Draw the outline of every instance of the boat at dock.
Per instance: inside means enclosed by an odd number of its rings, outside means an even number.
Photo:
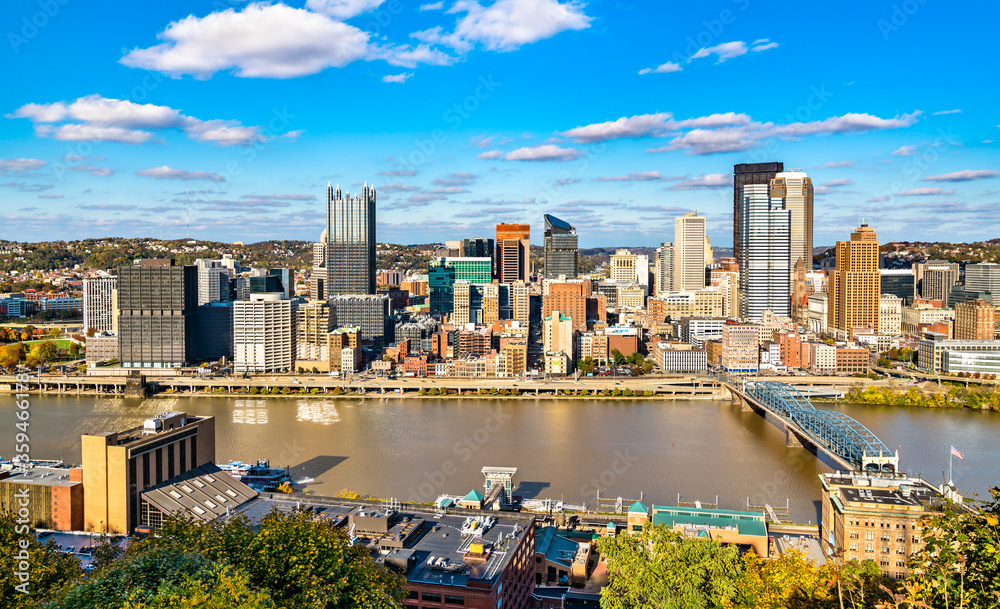
[[[286,469],[270,467],[268,460],[258,460],[255,464],[245,463],[238,461],[231,461],[227,464],[218,464],[219,468],[256,491],[275,491],[282,483],[291,483],[291,475]]]

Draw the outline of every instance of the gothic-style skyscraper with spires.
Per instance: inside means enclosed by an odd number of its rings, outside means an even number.
[[[376,290],[376,190],[365,182],[361,195],[352,196],[329,184],[327,190],[327,215],[326,228],[321,239],[314,249],[314,265],[310,297],[316,299],[329,299],[335,296],[349,294],[374,294]]]

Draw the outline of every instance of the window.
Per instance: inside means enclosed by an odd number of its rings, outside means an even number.
[[[852,542],[849,547],[850,551],[857,551],[858,549],[858,543],[856,542]]]
[[[441,602],[441,595],[437,593],[431,593],[424,592],[422,595],[422,600],[429,602]]]
[[[851,531],[849,536],[851,540],[852,539],[858,539],[859,537],[859,532],[855,531]]]
[[[449,595],[444,595],[444,601],[446,604],[465,605],[464,596]]]
[[[874,552],[874,544],[865,544],[865,552],[872,553]]]
[[[890,540],[890,536],[889,533],[882,533],[881,536],[881,541],[888,541]]]
[[[880,547],[882,555],[883,554],[888,554],[889,552],[889,546],[884,544]]]
[[[900,533],[896,535],[896,541],[897,543],[901,543],[905,542],[905,534]]]
[[[874,533],[870,531],[868,532],[866,532],[866,534],[865,539],[870,541],[873,540],[874,540]]]

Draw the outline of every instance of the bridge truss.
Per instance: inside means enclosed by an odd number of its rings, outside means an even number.
[[[765,408],[794,426],[811,442],[852,465],[855,470],[891,473],[896,473],[898,466],[898,453],[894,453],[872,432],[853,418],[836,411],[817,410],[796,388],[783,383],[771,381],[745,381],[742,387],[744,393]]]

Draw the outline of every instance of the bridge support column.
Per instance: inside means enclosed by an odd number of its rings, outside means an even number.
[[[741,412],[753,412],[754,410],[747,399],[740,399],[740,408]]]
[[[786,437],[786,447],[795,447],[800,448],[804,446],[801,440],[797,434],[790,428],[792,427],[785,425]]]

